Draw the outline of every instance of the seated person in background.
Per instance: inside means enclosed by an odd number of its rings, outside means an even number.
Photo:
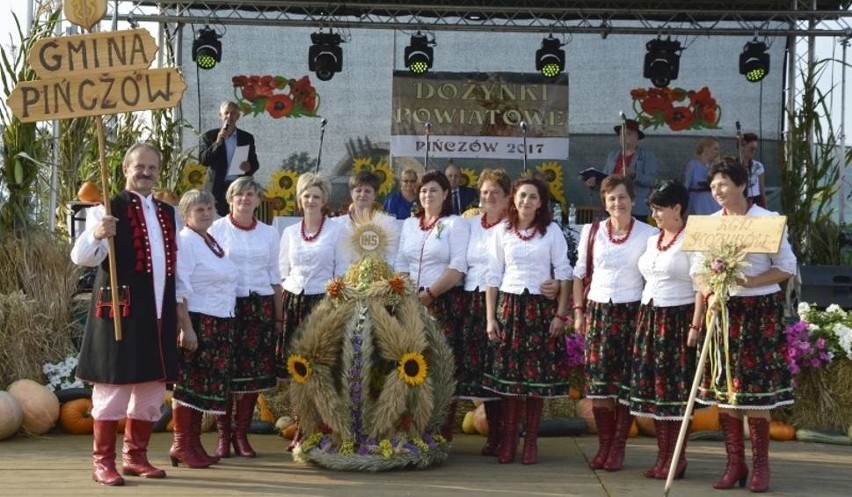
[[[477,193],[475,189],[468,187],[460,186],[461,174],[460,168],[451,162],[446,167],[444,173],[450,184],[451,190],[450,195],[453,214],[460,215],[470,207],[476,207],[477,197]]]
[[[619,137],[618,144],[619,148],[609,153],[607,157],[603,172],[608,175],[622,175],[632,180],[635,191],[635,201],[632,213],[635,218],[645,222],[650,214],[650,210],[645,201],[656,180],[659,164],[655,154],[649,149],[639,146],[639,141],[645,138],[644,133],[640,130],[638,121],[631,119],[625,119],[623,128],[620,124],[614,127],[615,134]],[[586,180],[586,186],[593,187],[599,186],[599,182],[593,177]]]
[[[394,192],[385,200],[383,208],[386,212],[400,220],[404,220],[411,216],[411,211],[414,203],[417,199],[417,193],[418,173],[414,168],[408,167],[403,170],[400,175],[400,187],[399,191]]]

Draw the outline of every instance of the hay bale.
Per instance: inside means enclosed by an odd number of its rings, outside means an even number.
[[[836,358],[828,367],[817,370],[806,370],[796,377],[795,397],[796,401],[792,407],[777,411],[773,417],[791,424],[798,428],[817,430],[834,430],[846,432],[852,424],[852,360]]]

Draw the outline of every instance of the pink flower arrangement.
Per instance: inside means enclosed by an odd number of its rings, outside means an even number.
[[[583,366],[585,362],[585,339],[582,334],[575,332],[570,332],[565,338],[567,352],[568,366],[573,368],[576,367]]]

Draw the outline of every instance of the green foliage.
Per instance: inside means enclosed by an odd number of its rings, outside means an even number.
[[[837,145],[827,96],[816,86],[826,61],[818,61],[808,66],[802,76],[804,92],[801,105],[795,112],[793,126],[788,137],[791,147],[790,155],[782,161],[781,174],[782,185],[781,200],[784,213],[787,217],[790,242],[800,264],[814,264],[837,265],[840,259],[839,240],[840,230],[832,219],[834,201],[838,188],[840,171],[835,152]]]
[[[298,153],[293,153],[284,160],[281,165],[281,169],[290,169],[295,171],[299,174],[312,171],[316,165],[316,159],[312,157],[305,151]]]

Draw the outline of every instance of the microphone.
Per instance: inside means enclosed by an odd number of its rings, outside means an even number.
[[[626,116],[624,112],[623,111],[619,111],[619,115],[621,120],[624,121],[626,120]]]
[[[321,121],[321,128],[324,128],[327,124],[327,119],[325,118],[324,117]]]
[[[527,129],[527,124],[525,121],[521,121],[519,124],[521,128],[525,133]]]
[[[432,126],[431,122],[426,122],[425,125],[425,129],[428,131],[430,131],[432,127]]]

